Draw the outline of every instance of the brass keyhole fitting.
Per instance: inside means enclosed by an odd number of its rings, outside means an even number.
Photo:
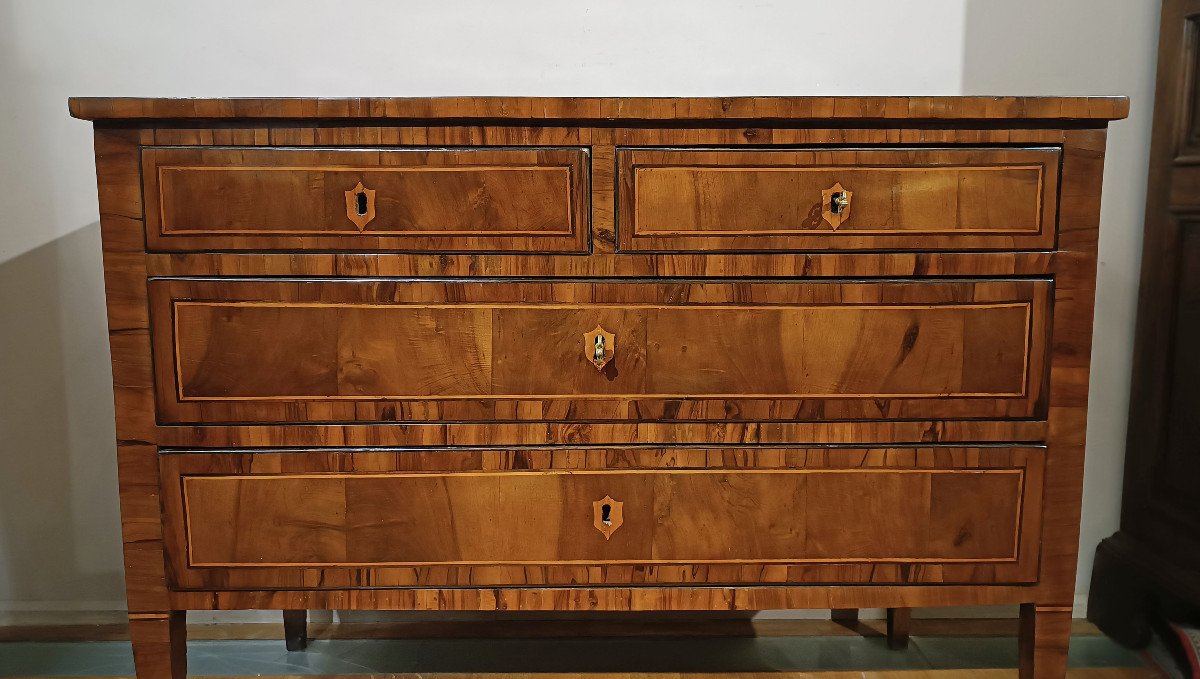
[[[606,540],[610,539],[612,535],[623,523],[623,503],[607,495],[603,498],[593,502],[594,520],[594,527],[603,534]]]
[[[597,326],[593,331],[584,334],[584,355],[597,370],[602,370],[613,358],[615,354],[615,335],[605,330],[601,326]]]

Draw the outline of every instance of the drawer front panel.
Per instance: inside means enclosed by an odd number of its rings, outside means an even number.
[[[1055,149],[815,150],[777,151],[624,149],[618,152],[620,179],[618,234],[621,250],[682,251],[892,249],[907,250],[1004,249],[1047,249],[1053,247],[1059,152]],[[846,195],[845,207],[833,203],[837,195]]]
[[[690,449],[386,452],[244,454],[173,454],[164,457],[165,486],[179,495],[168,500],[168,513],[180,529],[172,536],[173,564],[189,584],[202,586],[205,574],[264,568],[328,571],[343,569],[545,566],[543,576],[579,567],[684,564],[811,564],[925,563],[998,568],[1010,579],[1036,561],[1037,505],[1042,465],[1040,448],[999,448],[706,450]],[[560,468],[571,456],[584,460],[580,468]],[[743,460],[736,468],[719,464],[724,456]],[[517,462],[533,468],[512,469]]]
[[[148,242],[151,249],[385,249],[392,250],[578,252],[586,251],[588,216],[586,151],[579,149],[475,150],[334,150],[150,148],[143,152]]]
[[[942,416],[1034,413],[1042,388],[1049,282],[1039,281],[840,283],[825,282],[697,283],[386,281],[257,281],[160,279],[151,282],[160,418],[166,421],[248,421],[296,418],[303,413],[287,403],[376,404],[412,401],[467,404],[457,412],[480,412],[480,402],[527,401],[568,403],[567,419],[619,415],[621,402],[740,401],[868,401],[876,418],[890,415],[882,401],[898,401],[895,412]],[[588,334],[598,328],[609,335],[608,362],[597,370]],[[353,419],[371,419],[374,409],[355,410]],[[576,409],[574,404],[593,401],[593,408]],[[447,417],[439,407],[426,417]]]

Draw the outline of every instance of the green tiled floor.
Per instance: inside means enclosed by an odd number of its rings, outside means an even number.
[[[936,669],[1016,667],[1015,638],[914,637],[907,651],[890,651],[881,638],[845,637],[777,637],[723,638],[667,638],[322,640],[311,642],[308,652],[286,652],[281,641],[198,641],[189,643],[189,675],[330,674],[413,672],[699,672]],[[31,675],[132,675],[133,669],[129,642],[0,642],[0,676]],[[1140,657],[1102,637],[1088,636],[1073,639],[1070,659],[1073,667],[1141,667]]]

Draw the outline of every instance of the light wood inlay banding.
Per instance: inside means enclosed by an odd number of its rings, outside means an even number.
[[[244,567],[341,569],[458,566],[536,566],[569,572],[580,565],[697,564],[833,564],[991,564],[1014,577],[1036,559],[1036,533],[1029,517],[1037,514],[1043,455],[1037,449],[996,447],[905,449],[621,449],[489,451],[443,450],[435,458],[410,451],[363,451],[351,453],[289,452],[246,455],[183,453],[164,456],[164,482],[180,493],[167,499],[168,514],[184,525],[171,541],[187,557],[181,573]],[[608,539],[594,527],[597,497],[621,498],[623,524]],[[450,516],[449,532],[423,529]]]
[[[495,398],[632,398],[649,395],[662,398],[715,398],[737,394],[749,398],[890,398],[1025,397],[1028,365],[1028,334],[1032,310],[1031,303],[906,306],[715,306],[692,307],[692,317],[685,317],[679,307],[628,305],[386,305],[178,302],[174,303],[176,373],[181,376],[179,394],[180,401],[275,400],[475,399],[483,396]],[[534,348],[522,353],[519,345],[507,347],[520,353],[516,357],[494,356],[488,339],[500,335],[525,336],[526,318],[533,327],[547,327],[560,317],[571,318],[615,314],[642,331],[642,338],[651,345],[671,339],[685,341],[696,334],[655,334],[654,329],[678,326],[698,333],[708,328],[715,332],[749,313],[769,320],[771,325],[799,327],[811,331],[822,325],[857,325],[871,321],[839,322],[838,316],[865,313],[914,315],[939,313],[983,315],[1011,312],[1010,343],[1022,350],[1007,357],[1018,366],[1011,372],[1010,387],[986,391],[952,388],[930,391],[859,391],[848,385],[844,390],[753,391],[748,384],[734,383],[721,391],[655,389],[658,384],[708,387],[707,381],[669,372],[650,373],[629,384],[636,390],[583,393],[574,390],[570,379],[539,380],[537,386],[550,387],[561,384],[561,391],[497,389],[507,385],[527,386],[530,376],[514,366],[511,374],[497,375],[497,364],[541,365],[545,356]],[[464,347],[474,347],[477,354],[448,352],[436,370],[458,363],[461,372],[442,375],[452,384],[472,393],[449,391],[432,374],[401,372],[399,385],[415,383],[412,392],[382,390],[371,393],[214,394],[185,380],[187,376],[209,376],[213,371],[198,366],[204,359],[195,353],[181,354],[180,337],[192,344],[199,339],[188,331],[214,323],[212,319],[235,314],[251,335],[271,334],[270,326],[256,324],[251,314],[260,310],[269,322],[294,311],[300,313],[309,309],[335,315],[331,325],[382,330],[379,336],[357,336],[354,342],[336,337],[336,362],[328,366],[340,376],[346,372],[343,346],[378,346],[393,338],[398,346],[412,347],[416,340],[396,334],[407,327],[435,327],[474,335]],[[269,376],[280,376],[279,366],[263,365],[258,353],[232,369],[240,378],[229,387],[249,386]],[[433,365],[397,352],[395,362],[408,362],[413,370],[434,369]],[[323,325],[318,314],[306,314],[293,327],[319,327]],[[812,355],[829,357],[828,348],[811,343],[806,347]],[[645,364],[655,358],[654,350],[635,346]],[[834,380],[846,370],[829,370],[826,385],[836,386]],[[751,338],[733,337],[722,341],[736,346]],[[517,319],[512,328],[496,327],[507,322],[506,316]],[[807,344],[802,331],[794,343],[797,347]],[[356,318],[356,312],[378,317],[374,319]],[[675,355],[658,354],[675,364]],[[978,322],[966,317],[958,323]],[[781,375],[762,374],[764,380]],[[424,385],[432,394],[416,390]],[[701,350],[697,361],[707,361]],[[572,370],[576,365],[563,365],[563,370]],[[538,336],[528,336],[536,346]],[[439,338],[430,337],[425,342],[437,342]],[[699,370],[713,370],[707,364]],[[385,313],[397,315],[387,320]],[[547,377],[563,378],[562,373]]]
[[[299,243],[332,249],[495,250],[576,251],[587,242],[586,152],[582,149],[392,149],[348,150],[151,148],[142,152],[148,207],[148,243],[157,250],[188,250],[202,243],[218,249],[294,249]],[[346,217],[346,194],[361,184],[376,192],[371,218],[361,226]]]
[[[354,236],[368,232],[373,235],[425,236],[515,236],[570,235],[574,229],[570,219],[570,166],[474,166],[466,165],[455,167],[247,167],[159,166],[160,220],[163,235],[335,235]],[[511,213],[494,213],[501,226],[471,221],[484,215],[447,214],[444,222],[415,216],[404,219],[390,218],[391,228],[350,229],[334,220],[324,221],[333,211],[325,206],[332,201],[325,195],[312,196],[310,192],[287,192],[300,177],[312,185],[354,186],[348,178],[374,177],[373,186],[401,183],[387,180],[391,174],[410,175],[412,184],[438,184],[419,175],[461,175],[461,183],[482,188],[499,173],[535,175],[532,180],[497,181],[514,196],[544,188],[549,197],[559,192],[558,199],[543,204],[529,203],[545,210],[542,215],[514,209]],[[223,203],[215,199],[241,190],[243,196],[233,195],[226,199],[252,204],[257,197],[268,204],[254,214],[258,221],[253,223],[228,204],[229,211],[213,215]],[[292,204],[291,211],[303,211],[310,221],[299,221],[293,212],[280,209],[279,198],[298,200],[315,199],[313,204]],[[383,196],[411,214],[412,206],[393,196]],[[449,201],[438,202],[427,187],[423,192],[443,210]],[[466,204],[471,198],[469,189],[454,197]],[[188,176],[205,172],[208,182]],[[203,209],[189,209],[190,200],[203,205]],[[190,194],[185,202],[180,194]]]
[[[73,115],[93,119],[116,410],[125,570],[138,676],[184,678],[183,609],[343,609],[584,611],[740,610],[1022,604],[1022,677],[1064,677],[1076,572],[1105,127],[1129,109],[1125,98],[987,97],[465,98],[83,99],[71,101]],[[259,513],[210,511],[192,523],[199,561],[236,564],[257,561],[253,549],[273,550],[287,566],[189,566],[182,477],[194,512],[205,506],[197,482],[253,489],[292,483],[351,483],[354,507],[390,507],[391,493],[364,505],[359,484],[409,484],[430,476],[492,481],[539,478],[548,506],[576,506],[556,492],[600,479],[626,479],[630,487],[582,496],[587,535],[600,541],[593,502],[608,496],[625,504],[610,554],[546,546],[569,514],[535,515],[534,557],[496,550],[490,556],[559,559],[542,563],[442,562],[464,557],[447,511],[413,532],[430,560],[420,565],[374,565],[407,554],[335,554],[340,536],[400,529],[403,523],[371,522],[329,528],[328,490]],[[385,314],[433,305],[437,314],[498,307],[515,331],[448,333],[487,345],[490,373],[477,398],[357,398],[372,393],[434,393],[435,381],[394,390],[395,370],[419,375],[427,355],[409,350],[393,357],[383,340],[331,358],[305,350],[341,333],[307,322],[256,334],[237,324],[225,346],[203,327],[180,333],[179,356],[210,364],[208,385],[176,373],[174,302],[230,313],[324,313],[320,305]],[[422,176],[435,186],[407,192],[434,220],[377,235],[396,206],[369,220],[348,218],[345,191],[328,201],[341,226],[359,221],[364,233],[164,233],[176,216],[227,211],[221,199],[163,207],[183,191],[160,191],[157,167],[295,168],[301,195],[323,177],[378,169],[392,181]],[[860,314],[876,321],[891,308],[924,315],[918,333],[872,328],[858,344],[868,370],[898,365],[893,375],[846,371],[830,389],[810,389],[815,376],[786,369],[801,348],[753,322],[786,313]],[[746,198],[741,210],[710,189],[712,214],[642,214],[644,230],[635,238],[633,153],[641,167],[694,168]],[[811,171],[854,195],[836,233],[805,230],[786,178],[809,168],[865,170],[852,179]],[[803,480],[804,490],[842,484],[833,498],[802,493],[805,543],[827,552],[773,552],[800,523],[775,524],[753,504],[793,502],[752,486],[761,479]],[[571,331],[562,361],[512,352],[545,333],[532,315],[584,310],[612,315]],[[731,481],[673,495],[660,538],[637,531],[647,482],[659,473],[684,485],[727,475]],[[193,399],[231,378],[239,351],[284,368],[227,394],[305,393],[348,398]],[[699,495],[718,499],[755,531],[715,530],[736,552],[722,555],[704,527],[684,526]],[[630,344],[620,313],[642,321],[655,310],[693,314],[671,326],[673,342]],[[579,349],[580,334],[599,326],[616,334],[616,357],[598,373]],[[465,394],[482,351],[446,353],[441,386]],[[713,387],[668,388],[656,382],[650,352],[680,347],[671,373]],[[933,316],[958,308],[988,318],[949,334]],[[863,200],[862,182],[900,193],[891,210],[879,211]],[[299,202],[292,187],[271,193],[269,217],[282,217]],[[703,320],[744,307],[754,313],[715,331],[692,311],[708,306]],[[742,562],[715,559],[830,556],[862,561]],[[706,562],[589,562],[599,558],[674,558],[683,551]],[[461,184],[488,167],[478,199],[463,204]],[[752,398],[805,390],[858,396]],[[315,539],[281,543],[269,533],[294,529]],[[252,541],[267,538],[217,554],[223,534]],[[1003,182],[960,194],[956,187],[1007,174]],[[188,171],[192,181],[257,173]],[[390,168],[458,166],[466,171],[388,172]],[[533,191],[512,191],[512,175],[529,176]],[[321,387],[328,369],[351,389]],[[972,376],[969,388],[945,378],[955,369]],[[943,391],[983,396],[887,397]],[[332,224],[323,214],[285,225]],[[470,493],[463,517],[488,498]],[[857,337],[845,323],[818,326]],[[899,555],[938,561],[869,561]],[[558,211],[568,220],[525,219]],[[911,178],[933,177],[927,192]]]
[[[623,250],[702,250],[951,249],[1020,249],[1052,246],[1055,202],[1045,198],[1057,191],[1058,150],[1049,148],[1032,149],[888,149],[783,151],[619,149],[618,160],[622,175],[620,243]],[[853,193],[853,210],[835,227],[823,217],[823,193],[834,183]]]
[[[412,281],[274,282],[152,281],[156,310],[156,350],[161,352],[159,401],[168,417],[202,404],[210,421],[218,420],[207,404],[245,404],[244,417],[274,402],[465,402],[518,400],[599,404],[571,409],[579,419],[589,419],[623,400],[854,400],[955,401],[978,414],[1003,404],[1035,404],[1040,387],[1048,287],[1045,282],[909,283],[699,283],[683,288],[645,283],[548,282],[537,286],[499,281],[442,284]],[[599,325],[616,335],[621,348],[599,372],[580,350],[580,338]],[[264,347],[256,337],[279,338]]]

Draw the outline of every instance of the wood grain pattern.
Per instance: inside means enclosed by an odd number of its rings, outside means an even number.
[[[147,239],[151,250],[337,249],[466,251],[513,250],[583,252],[588,241],[586,152],[582,149],[474,150],[415,149],[393,150],[346,150],[149,148],[142,151],[147,211]],[[372,220],[360,226],[346,216],[346,193],[358,185],[373,191]]]
[[[233,424],[229,425],[159,426],[156,432],[160,446],[209,448],[336,446],[351,447],[417,446],[421,447],[466,446],[618,444],[793,444],[797,443],[838,444],[906,442],[999,442],[1047,440],[1049,430],[1045,420],[903,420],[899,421],[807,422],[701,422],[523,422],[487,424],[446,422],[340,425],[291,423],[272,425]],[[722,413],[723,402],[701,401],[687,410],[698,421],[703,413]]]
[[[1037,502],[1021,500],[1039,494],[1041,458],[1036,449],[933,449],[911,450],[816,449],[727,451],[676,449],[460,452],[448,461],[458,472],[400,471],[423,463],[416,453],[356,453],[349,457],[288,453],[286,460],[247,455],[241,463],[255,473],[212,474],[232,462],[223,455],[173,455],[165,460],[166,486],[181,489],[168,505],[186,527],[186,543],[174,560],[190,567],[247,565],[341,566],[457,564],[461,565],[587,563],[1003,562],[1036,561],[1036,539],[1020,535],[1020,525],[1036,525]],[[609,495],[625,504],[625,529],[607,540],[592,528],[592,501]],[[719,460],[723,454],[746,461],[734,469],[695,466],[701,460]],[[878,507],[905,505],[892,521],[880,522]],[[449,515],[452,532],[426,530]],[[615,467],[596,468],[602,460]]]
[[[484,584],[465,587],[409,587],[318,589],[221,589],[201,591],[171,591],[172,605],[190,610],[274,610],[285,609],[390,610],[432,611],[447,610],[496,611],[736,611],[888,607],[924,607],[1020,604],[1036,596],[1036,589],[1027,585],[871,585],[831,586],[815,579],[812,584],[727,586],[699,585],[648,586],[552,587],[535,584],[519,587],[495,587]]]
[[[1022,677],[1061,677],[1066,675],[1068,658],[1067,654],[1070,634],[1072,608],[1068,607],[1039,606],[1035,604],[1022,604],[1020,611],[1020,629],[1018,637],[1019,655],[1019,672]]]
[[[132,645],[136,675],[140,679],[185,679],[187,674],[186,633],[185,615],[183,611],[174,611],[164,614],[145,614],[129,613],[129,635]]]
[[[145,282],[146,278],[140,176],[137,160],[138,148],[151,137],[147,132],[136,130],[96,131],[94,137],[109,335],[116,409],[117,461],[127,604],[136,673],[147,679],[183,679],[186,675],[186,630],[183,611],[171,609],[167,582],[157,465],[152,368],[146,358],[149,351],[149,321]]]
[[[1035,577],[1043,461],[1041,449],[1006,446],[934,448],[703,448],[691,447],[442,449],[434,456],[411,450],[172,453],[162,459],[174,580],[183,587],[231,586],[248,587],[287,583],[291,587],[659,583],[682,582],[811,582],[834,578],[847,582],[1020,582]],[[216,558],[201,564],[188,542],[203,539],[228,563],[239,549],[296,554],[290,568],[270,569],[271,559],[242,556],[254,569],[223,568]],[[608,541],[592,528],[593,501],[610,494],[625,504],[625,526]],[[759,549],[798,549],[810,550],[799,556],[736,558]],[[385,555],[441,550],[425,564]],[[931,553],[881,556],[871,550],[913,548],[920,544]],[[918,533],[906,533],[904,517],[925,513]],[[878,520],[883,507],[909,506],[886,523]],[[212,489],[196,504],[184,496],[201,485]],[[709,550],[709,557],[665,555],[687,549]],[[494,550],[491,558],[465,558],[463,550]],[[445,529],[431,534],[422,528],[455,516]],[[347,564],[349,554],[376,553],[375,559]],[[896,480],[884,484],[856,474],[885,474]],[[781,483],[778,474],[800,475]],[[830,557],[829,549],[849,550]]]
[[[952,120],[1087,120],[1104,121],[1124,118],[1128,113],[1127,97],[1021,97],[1017,96],[929,97],[740,97],[705,98],[471,97],[401,98],[252,98],[228,99],[176,98],[76,97],[69,100],[71,115],[87,120],[212,119],[370,119],[374,118],[476,120],[662,121],[752,119],[782,123],[791,120]]]
[[[984,149],[828,150],[780,151],[618,149],[620,191],[618,236],[621,250],[688,251],[871,249],[1045,249],[1053,246],[1058,151],[1046,148],[1011,150]],[[836,227],[822,219],[823,192],[835,184],[854,193],[853,213]]]
[[[1069,135],[1063,149],[1063,174],[1059,218],[1059,244],[1061,263],[1056,278],[1053,330],[1056,345],[1051,362],[1047,482],[1044,501],[1047,513],[1043,523],[1043,552],[1037,605],[1024,614],[1035,621],[1024,627],[1020,638],[1023,647],[1040,646],[1032,662],[1022,663],[1023,675],[1061,677],[1066,665],[1054,659],[1065,656],[1070,637],[1062,630],[1061,618],[1070,619],[1069,609],[1073,602],[1083,484],[1083,461],[1087,413],[1087,392],[1091,353],[1091,330],[1093,317],[1101,179],[1105,146],[1105,134],[1078,130]],[[1039,626],[1049,631],[1040,634]]]
[[[539,413],[553,407],[578,419],[642,418],[671,401],[715,399],[765,402],[745,408],[740,416],[766,419],[761,408],[778,409],[782,400],[791,419],[807,419],[803,406],[848,417],[879,418],[881,405],[900,416],[1033,414],[1039,405],[1049,287],[1045,282],[997,281],[946,283],[793,283],[713,281],[670,284],[615,282],[531,284],[494,281],[257,282],[152,280],[160,417],[169,422],[240,420],[296,419],[298,411],[284,402],[307,401],[325,419],[397,416],[393,401],[426,399],[435,418],[486,419],[489,399],[529,399]],[[614,332],[620,349],[613,361],[598,373],[580,354],[579,338],[598,324]],[[622,404],[629,399],[641,403],[635,414]],[[821,400],[862,400],[843,404],[820,404]],[[279,337],[266,352],[262,337]]]
[[[370,230],[372,234],[403,235],[508,235],[569,234],[572,230],[570,203],[570,173],[568,167],[468,166],[453,168],[260,167],[252,166],[220,167],[159,166],[158,171],[162,215],[160,224],[163,235],[180,234],[233,235],[354,233],[334,215],[332,194],[346,186],[364,189],[363,180],[384,193],[384,199],[403,212],[388,212]],[[496,204],[471,204],[471,197],[477,195],[498,196]],[[354,225],[360,233],[367,229],[366,222]],[[490,214],[481,208],[493,207]]]
[[[565,355],[569,338],[596,316],[620,329],[622,345],[640,358],[616,365],[626,369],[596,392],[627,397],[711,398],[720,396],[834,398],[842,396],[880,398],[911,397],[1024,396],[1029,356],[1027,342],[1032,309],[1031,303],[971,304],[930,306],[712,306],[684,309],[631,305],[428,305],[418,306],[265,303],[176,302],[171,309],[175,319],[175,360],[181,400],[357,399],[450,398],[553,396],[589,397],[595,386],[568,377],[579,362]],[[251,355],[243,349],[253,337],[295,337],[275,356]],[[760,360],[736,352],[756,339],[766,356]],[[528,372],[529,365],[555,365],[562,371],[552,375]],[[313,375],[279,372],[287,366],[313,370]],[[966,358],[990,358],[987,372]],[[863,348],[885,346],[881,356],[866,356]],[[921,332],[940,340],[920,343]],[[847,355],[836,361],[833,352],[842,347]],[[290,332],[310,328],[308,335]]]
[[[492,565],[567,563],[720,563],[1016,561],[1022,475],[1018,470],[981,473],[870,470],[820,474],[796,470],[744,471],[690,470],[685,472],[601,472],[303,475],[182,477],[189,566],[257,566]],[[613,495],[629,499],[627,528],[610,540],[592,529],[592,500]],[[806,514],[805,505],[836,506],[850,498],[871,498],[848,504],[837,523],[830,516]],[[882,522],[875,507],[902,505],[904,509]],[[449,517],[456,534],[428,530]],[[987,527],[971,536],[963,525]]]
[[[292,100],[75,100],[73,112],[96,120],[96,152],[118,425],[118,456],[130,610],[135,619],[166,621],[183,609],[638,610],[910,607],[1018,603],[1025,606],[1023,676],[1061,677],[1067,641],[1062,623],[1073,596],[1082,478],[1100,191],[1107,120],[1125,115],[1125,99],[993,98],[883,98]],[[181,569],[171,559],[184,537],[174,503],[180,485],[160,475],[176,459],[205,459],[215,466],[195,474],[321,474],[460,473],[496,454],[494,473],[601,469],[643,477],[687,459],[699,469],[813,474],[810,459],[768,449],[805,450],[824,445],[891,450],[979,447],[987,441],[1011,451],[1039,444],[1041,493],[1027,493],[1020,539],[1035,539],[1036,562],[595,564]],[[155,383],[175,386],[150,349],[172,345],[168,302],[263,301],[262,289],[283,290],[274,301],[402,306],[405,291],[420,290],[416,303],[691,307],[698,299],[713,307],[1032,304],[1029,363],[1025,397],[895,398],[624,398],[593,390],[589,399],[403,399],[157,403]],[[816,154],[884,153],[908,163],[919,153],[1017,153],[1030,148],[1058,149],[1058,187],[1045,186],[1044,210],[1057,201],[1055,237],[1044,214],[1036,250],[1000,240],[968,248],[951,244],[994,235],[957,233],[940,221],[915,250],[863,249],[848,239],[882,237],[846,232],[846,250],[715,251],[711,241],[690,247],[631,252],[623,243],[618,150]],[[179,249],[147,247],[157,210],[142,205],[141,151],[163,146],[193,153],[235,154],[289,147],[308,154],[449,148],[532,154],[520,164],[539,165],[536,153],[587,148],[571,198],[578,224],[570,250],[517,245],[464,249],[435,235],[418,249],[388,247],[383,235],[290,236],[288,245],[238,235],[246,249],[217,248],[193,235],[169,236]],[[143,658],[179,643],[162,622],[134,642]],[[474,296],[497,288],[497,277],[518,292],[498,300]],[[777,296],[781,291],[841,291],[831,299]],[[940,525],[930,496],[930,535],[950,535],[955,524]],[[502,357],[526,338],[510,332],[491,354]],[[961,517],[958,488],[945,494],[946,517]],[[312,238],[354,239],[363,249],[333,248]],[[613,363],[628,357],[622,331],[605,325],[621,346]],[[578,341],[594,322],[571,339],[572,360],[583,363]],[[987,341],[996,329],[981,327],[964,342]],[[511,385],[549,379],[512,371]],[[764,367],[785,360],[768,342]],[[870,511],[869,493],[845,511]],[[417,447],[403,455],[364,447]],[[848,228],[864,207],[857,190]],[[144,676],[171,676],[161,661]],[[268,356],[274,345],[261,342],[249,348]],[[230,300],[230,285],[254,293]],[[336,290],[372,291],[362,300]],[[322,330],[305,326],[288,341]],[[633,526],[629,513],[613,541]],[[985,531],[978,538],[995,545],[999,536]],[[935,291],[915,300],[905,290]],[[872,516],[894,515],[895,502]],[[763,384],[780,377],[761,369]]]

